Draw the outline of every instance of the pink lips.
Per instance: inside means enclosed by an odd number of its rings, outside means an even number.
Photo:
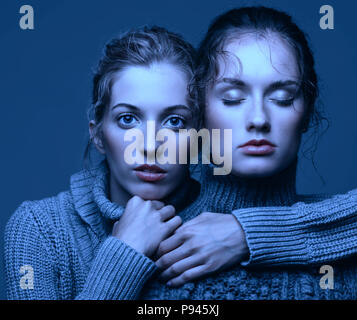
[[[258,140],[253,139],[238,147],[242,150],[242,152],[248,155],[267,155],[272,153],[275,151],[276,145],[275,145],[269,141],[264,139]]]
[[[134,169],[135,173],[139,179],[140,179],[146,182],[155,182],[160,180],[164,178],[165,177],[167,172],[161,168],[155,165],[151,165],[145,164]]]

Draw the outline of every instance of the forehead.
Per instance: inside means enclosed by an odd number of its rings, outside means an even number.
[[[130,66],[119,72],[114,76],[111,89],[111,106],[120,103],[128,103],[136,106],[161,107],[166,107],[170,105],[181,104],[185,104],[187,93],[187,86],[188,82],[184,73],[179,67],[168,63],[156,63],[149,66]]]
[[[273,81],[285,79],[291,79],[298,80],[299,76],[298,66],[294,52],[287,42],[277,35],[268,35],[264,37],[260,37],[253,35],[247,35],[242,37],[230,40],[223,50],[228,53],[218,59],[219,69],[219,77],[238,77],[247,82],[251,81],[257,84],[260,81]]]

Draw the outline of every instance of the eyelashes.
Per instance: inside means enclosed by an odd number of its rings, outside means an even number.
[[[264,92],[263,98],[266,102],[275,104],[275,105],[284,107],[291,106],[294,102],[294,101],[299,95],[299,89],[285,88],[278,88],[265,93]],[[250,93],[247,92],[238,88],[231,88],[227,90],[218,90],[218,97],[224,105],[229,106],[235,106],[239,105],[252,98]]]
[[[275,103],[276,105],[285,107],[293,105],[295,98],[293,97],[294,98],[284,99],[272,99],[274,98],[269,99],[269,101]],[[221,99],[223,104],[227,106],[234,106],[242,104],[246,99],[239,99],[233,100],[225,99]]]
[[[241,104],[242,102],[246,100],[247,99],[235,99],[237,100],[224,99],[223,97],[222,101],[224,105],[228,106],[232,106]]]
[[[278,105],[281,106],[291,106],[293,103],[295,99],[296,98],[289,98],[291,99],[286,99],[282,100],[278,99],[269,99]]]
[[[175,130],[181,129],[186,127],[187,123],[187,121],[184,116],[178,115],[171,115],[167,117],[162,121],[162,126],[170,129]],[[126,114],[120,114],[117,118],[116,116],[116,120],[119,126],[124,129],[129,129],[134,127],[140,124],[141,122],[136,115],[135,115],[128,113]]]
[[[139,121],[134,115],[130,114],[122,114],[116,118],[116,120],[121,127],[126,128],[132,128],[137,123],[139,123]],[[133,121],[134,120],[136,121]]]
[[[173,116],[171,116],[165,121],[171,129],[180,129],[184,128],[187,122],[185,118],[177,115]]]

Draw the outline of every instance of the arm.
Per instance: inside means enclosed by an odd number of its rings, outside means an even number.
[[[159,252],[161,257],[156,263],[159,268],[163,269],[162,277],[165,281],[169,280],[173,286],[178,286],[197,278],[206,276],[214,272],[220,271],[237,263],[247,266],[308,265],[315,265],[340,260],[357,253],[357,189],[342,195],[337,195],[329,199],[309,204],[301,202],[297,203],[290,207],[257,207],[240,209],[233,211],[233,215],[214,213],[204,213],[184,224],[173,236],[162,243]],[[234,220],[239,223],[232,222],[230,216]]]
[[[244,230],[250,254],[249,259],[241,264],[246,265],[287,265],[296,264],[301,265],[318,264],[340,260],[357,253],[357,188],[345,194],[336,195],[329,199],[313,203],[307,203],[299,202],[290,207],[278,207],[248,208],[236,210],[233,213]]]
[[[23,299],[56,299],[60,294],[59,289],[55,285],[59,271],[58,265],[56,265],[54,252],[50,241],[41,234],[39,226],[30,210],[31,203],[24,202],[11,217],[6,226],[5,233],[5,267],[7,287],[7,296],[10,300],[14,299],[18,300]],[[26,279],[28,276],[27,288],[20,284],[21,279]],[[27,274],[20,273],[20,269],[24,266],[29,269]],[[30,272],[33,271],[33,278]]]
[[[115,237],[109,236],[104,242],[94,260],[82,291],[75,299],[78,300],[128,300],[137,299],[140,293],[142,288],[148,279],[152,276],[156,269],[154,262]]]
[[[173,286],[178,286],[198,278],[207,276],[212,273],[221,271],[247,258],[248,249],[243,231],[236,219],[232,214],[227,214],[208,212],[204,212],[196,217],[186,222],[176,230],[174,234],[170,237],[161,242],[158,251],[158,259],[155,264],[163,271],[159,277],[164,281],[168,281],[167,284]]]
[[[40,299],[49,300],[64,299],[68,298],[68,292],[63,288],[59,286],[60,276],[71,274],[60,261],[56,252],[54,236],[51,232],[43,216],[39,217],[31,208],[30,203],[23,203],[16,211],[7,224],[5,235],[5,258],[8,298],[19,300],[26,299],[33,300]],[[140,291],[144,283],[156,270],[155,264],[148,258],[133,249],[118,239],[110,236],[102,244],[95,258],[82,290],[76,299],[96,300],[101,299],[134,299]],[[23,266],[30,267],[33,271],[33,283],[28,277],[31,273],[21,274],[19,269]],[[21,279],[27,276],[27,288],[20,284]]]
[[[146,282],[151,276],[156,269],[155,263],[148,258],[154,255],[161,241],[173,232],[181,223],[181,218],[175,215],[175,209],[171,206],[166,206],[162,203],[157,201],[145,201],[135,195],[128,202],[124,213],[120,219],[113,225],[112,235],[103,244],[93,263],[84,288],[78,299],[114,299],[118,300],[138,298],[142,288]]]

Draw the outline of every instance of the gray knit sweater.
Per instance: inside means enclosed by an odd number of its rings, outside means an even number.
[[[121,217],[124,208],[108,200],[108,169],[103,162],[99,167],[91,171],[84,170],[71,177],[70,190],[46,199],[35,201],[24,201],[12,216],[7,225],[5,233],[5,257],[8,299],[236,299],[308,299],[312,298],[353,299],[357,297],[355,278],[356,263],[354,255],[357,251],[357,190],[312,204],[302,202],[323,200],[317,197],[298,197],[295,192],[295,177],[296,163],[273,179],[255,181],[212,176],[208,167],[202,170],[202,185],[199,197],[179,213],[185,222],[204,211],[209,211],[229,213],[233,210],[245,230],[250,252],[250,259],[245,264],[198,281],[189,283],[178,289],[172,289],[155,280],[156,267],[154,262],[110,235],[113,222]],[[335,272],[335,289],[320,289],[318,268],[300,267],[305,264],[322,263],[330,260]],[[23,275],[20,271],[21,266],[30,266],[34,273],[33,289],[25,289],[19,284]],[[268,269],[254,269],[254,265],[282,265]],[[287,267],[295,264],[299,266]]]

